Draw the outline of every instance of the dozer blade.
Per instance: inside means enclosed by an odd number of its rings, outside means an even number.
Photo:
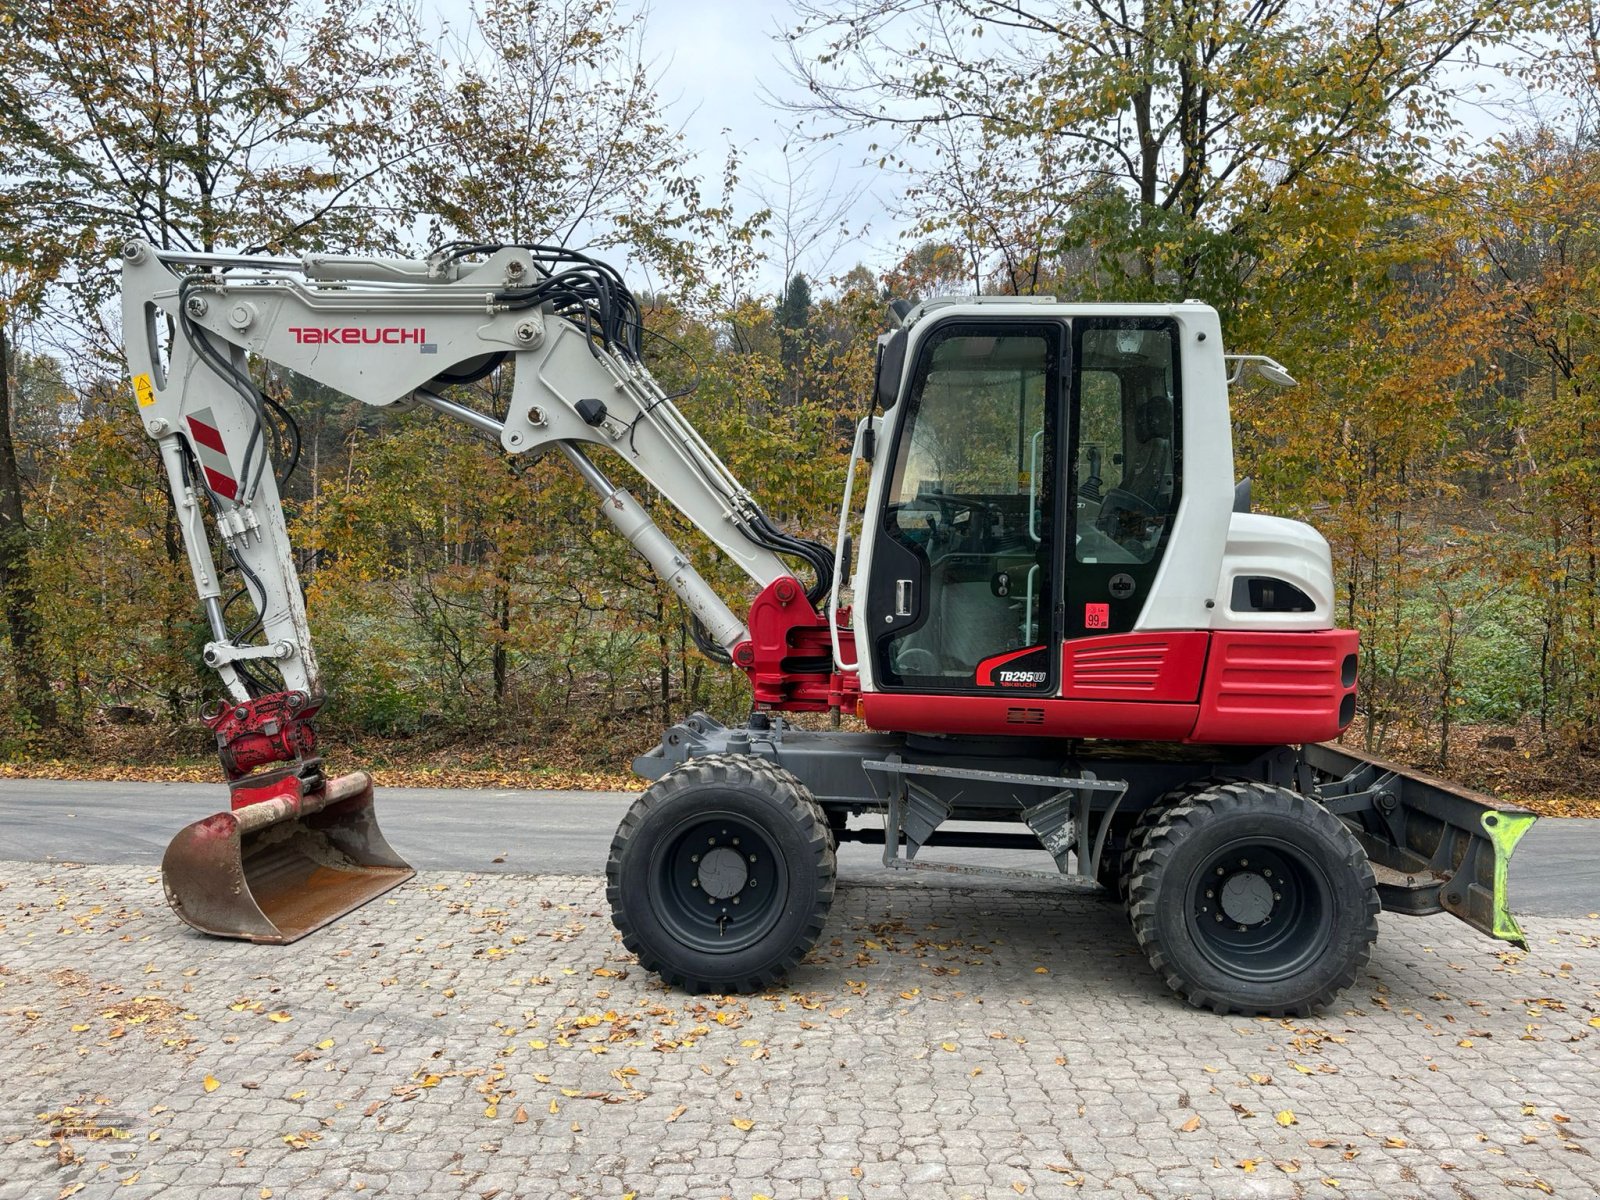
[[[390,846],[376,824],[371,777],[360,771],[326,781],[320,789],[304,795],[282,794],[208,817],[183,829],[170,843],[163,860],[163,884],[169,904],[184,922],[205,933],[266,943],[288,944],[348,913],[413,877],[415,871]]]

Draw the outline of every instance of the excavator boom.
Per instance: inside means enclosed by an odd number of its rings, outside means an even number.
[[[819,597],[831,585],[832,553],[779,532],[641,362],[642,322],[637,304],[610,267],[558,247],[455,246],[417,261],[315,255],[300,259],[166,252],[136,240],[123,250],[124,337],[139,413],[165,467],[196,588],[211,626],[204,660],[217,673],[226,698],[207,715],[232,792],[232,810],[191,826],[176,838],[166,858],[166,885],[176,911],[198,929],[260,940],[294,940],[412,874],[379,832],[365,776],[328,780],[322,774],[313,719],[325,700],[280,491],[294,465],[274,463],[275,426],[284,415],[251,376],[251,360],[266,360],[379,408],[426,406],[494,436],[509,454],[558,450],[596,494],[599,510],[682,600],[708,653],[751,658],[749,631],[633,496],[592,462],[585,447],[606,446],[626,461],[759,585],[798,599],[800,586],[778,555],[798,556],[816,576],[811,593]],[[507,412],[486,415],[443,394],[514,362],[514,387]],[[234,624],[222,584],[225,569],[236,572],[252,616]]]

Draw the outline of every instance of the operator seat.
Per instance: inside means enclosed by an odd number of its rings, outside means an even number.
[[[1136,443],[1121,488],[1151,505],[1156,512],[1165,513],[1169,510],[1174,489],[1172,442],[1174,405],[1171,397],[1163,391],[1151,395],[1136,407],[1134,415],[1134,432]]]

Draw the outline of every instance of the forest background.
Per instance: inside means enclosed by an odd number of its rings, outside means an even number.
[[[1554,811],[1582,811],[1600,788],[1600,18],[1590,0],[797,0],[777,47],[788,63],[793,166],[781,183],[745,179],[737,147],[705,173],[657,84],[648,16],[622,0],[502,0],[441,28],[394,0],[178,0],[156,7],[119,0],[0,0],[0,130],[0,772],[216,777],[199,711],[218,691],[198,652],[206,639],[156,451],[136,420],[119,347],[116,253],[130,234],[182,249],[419,254],[447,239],[584,245],[622,265],[646,307],[650,364],[739,477],[791,531],[832,539],[851,430],[864,411],[888,299],[981,292],[1124,300],[1200,298],[1219,307],[1230,348],[1273,354],[1302,381],[1288,393],[1244,384],[1233,393],[1238,474],[1252,476],[1257,509],[1311,520],[1334,546],[1341,620],[1361,630],[1361,712],[1347,739]],[[425,412],[379,412],[263,364],[261,383],[295,418],[303,442],[287,505],[331,700],[321,724],[338,758],[380,767],[380,781],[606,783],[669,722],[698,707],[733,718],[749,703],[742,676],[696,653],[679,603],[593,515],[591,501],[558,460],[517,461]],[[897,244],[867,246],[849,226],[859,198],[811,167],[838,138],[863,147],[889,187]],[[510,392],[505,370],[455,394],[491,412]],[[730,599],[750,590],[698,543]],[[661,503],[656,518],[694,545]]]

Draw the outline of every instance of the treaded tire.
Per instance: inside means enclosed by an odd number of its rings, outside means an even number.
[[[1203,792],[1228,782],[1219,778],[1211,777],[1187,782],[1165,792],[1137,815],[1122,848],[1119,858],[1115,893],[1126,906],[1129,898],[1129,886],[1137,854],[1147,840],[1149,833],[1170,808]]]
[[[640,796],[620,823],[612,841],[607,864],[607,894],[615,927],[642,965],[671,984],[696,992],[739,992],[759,990],[781,978],[809,952],[824,926],[835,890],[835,855],[826,817],[809,791],[794,775],[759,757],[726,754],[696,757],[667,773]],[[720,840],[724,859],[738,859],[732,885],[705,873]],[[724,899],[719,894],[729,886],[736,888]]]
[[[1130,884],[1129,910],[1135,936],[1155,971],[1172,990],[1197,1007],[1262,1016],[1304,1015],[1326,1004],[1360,975],[1377,934],[1378,895],[1373,870],[1356,838],[1338,818],[1300,793],[1273,785],[1244,782],[1215,786],[1165,811],[1137,855]]]

